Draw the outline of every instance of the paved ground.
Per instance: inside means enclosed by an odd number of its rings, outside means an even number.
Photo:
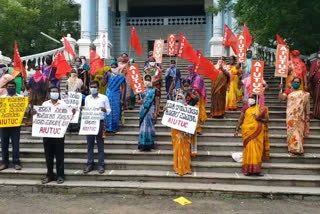
[[[311,214],[320,213],[320,202],[319,198],[307,200],[295,200],[291,199],[281,200],[259,199],[249,199],[223,198],[215,199],[195,197],[188,197],[194,204],[181,206],[172,201],[171,197],[156,196],[144,197],[145,196],[95,194],[77,195],[38,194],[0,193],[0,213],[3,214],[60,214],[89,214],[98,214],[102,213],[111,214],[172,214],[180,213],[185,214],[228,214],[226,213],[249,214],[253,213],[266,214],[274,213],[281,214],[294,214],[309,213]]]

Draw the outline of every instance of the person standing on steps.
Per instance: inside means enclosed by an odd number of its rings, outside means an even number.
[[[21,126],[17,127],[14,127],[0,128],[1,142],[2,160],[2,164],[0,167],[0,171],[1,171],[8,168],[9,164],[9,142],[11,138],[12,148],[12,160],[14,167],[15,170],[21,170],[22,168],[20,162],[20,155],[19,151]],[[16,93],[16,83],[13,81],[11,81],[6,84],[7,94],[0,97],[3,97],[1,98],[8,97],[22,97]]]
[[[207,101],[207,97],[205,83],[201,76],[194,72],[194,67],[193,65],[189,65],[188,68],[188,73],[187,80],[188,78],[191,82],[191,87],[195,90],[196,90],[198,94],[200,99],[198,104],[199,108],[199,116],[198,120],[197,129],[196,131],[198,135],[202,135],[202,131],[201,124],[204,124],[207,119],[206,106]]]
[[[169,100],[173,100],[173,91],[180,88],[181,82],[181,74],[179,69],[177,68],[176,67],[176,62],[175,60],[171,60],[170,68],[168,68],[165,72],[165,82],[166,86],[167,98]]]
[[[288,75],[286,79],[286,89],[292,90],[292,84],[293,78],[297,77],[300,78],[301,81],[300,88],[298,89],[308,91],[307,82],[307,69],[305,63],[301,60],[300,56],[300,52],[298,50],[294,50],[291,54],[291,61],[289,61],[289,64],[288,69],[289,67]]]
[[[156,111],[157,107],[156,96],[156,89],[153,87],[151,74],[150,76],[148,74],[144,76],[144,82],[145,92],[140,95],[142,99],[138,101],[138,104],[142,106],[140,107],[139,120],[139,128],[140,128],[138,148],[141,151],[150,151],[155,148],[154,140],[155,136],[155,126],[153,121],[157,119],[157,115]]]
[[[105,115],[110,114],[111,110],[109,100],[107,96],[98,93],[99,83],[96,81],[91,81],[90,84],[90,91],[91,95],[88,95],[85,100],[85,107],[91,108],[95,108],[99,107],[101,108],[101,112],[100,121],[99,131],[97,135],[91,135],[87,136],[87,167],[82,171],[86,174],[93,170],[94,166],[94,145],[95,141],[97,141],[98,153],[98,173],[103,174],[105,170],[104,165],[105,165],[104,160],[104,146],[103,131]]]
[[[81,79],[79,77],[78,79],[78,74],[76,70],[77,69],[72,69],[70,72],[70,76],[67,81],[67,91],[70,92],[77,92],[81,93],[83,87],[83,83]]]
[[[44,184],[48,183],[54,180],[56,180],[58,184],[60,184],[64,183],[65,176],[64,171],[64,147],[65,137],[62,138],[43,138],[43,142],[46,162],[47,168],[47,174],[45,178],[41,180],[42,184]],[[60,91],[56,86],[52,86],[49,90],[50,98],[50,100],[46,101],[42,104],[42,106],[47,107],[67,107],[67,104],[63,101],[59,99],[60,95]],[[54,163],[54,157],[56,160],[56,165],[57,179],[56,179],[53,171]],[[33,109],[33,114],[37,114],[38,113],[34,110]],[[75,109],[73,109],[73,114],[75,114]]]
[[[259,176],[261,172],[261,166],[263,160],[268,160],[270,155],[270,146],[268,128],[269,115],[268,108],[260,105],[256,105],[256,95],[250,95],[248,102],[243,106],[240,118],[235,131],[235,136],[238,136],[239,130],[241,125],[243,142],[243,146],[242,165],[242,171],[244,175],[248,176],[255,175]]]
[[[230,77],[229,72],[228,74],[226,63],[226,59],[225,57],[221,57],[221,61],[220,59],[215,67],[219,70],[219,74],[217,78],[213,83],[212,81],[211,94],[211,101],[212,99],[211,106],[211,116],[214,117],[219,118],[223,117],[225,112],[226,98],[226,93],[228,84]]]
[[[287,101],[287,111],[286,115],[287,131],[287,135],[288,151],[290,155],[302,155],[304,152],[303,146],[304,142],[304,137],[309,136],[310,128],[310,94],[304,90],[300,90],[301,86],[301,77],[294,77],[291,84],[292,90],[288,89],[282,94],[282,84],[280,87],[281,89],[279,93],[279,99],[283,101]]]
[[[314,105],[313,113],[313,117],[317,119],[320,119],[320,50],[319,50],[317,55],[317,59],[312,62],[309,75],[308,78],[308,87],[310,90],[311,95],[313,99]]]
[[[237,64],[236,61],[236,57],[234,56],[230,57],[232,58],[231,64],[228,67],[228,71],[230,74],[230,82],[228,86],[226,97],[226,105],[225,109],[226,111],[230,110],[235,111],[238,109],[237,98],[238,89],[239,75],[241,75],[241,64]]]
[[[45,65],[41,68],[42,72],[42,73],[48,80],[50,84],[49,87],[54,86],[58,88],[60,88],[60,80],[56,78],[56,73],[57,69],[53,67],[52,66],[52,57],[50,56],[46,56],[45,59]]]

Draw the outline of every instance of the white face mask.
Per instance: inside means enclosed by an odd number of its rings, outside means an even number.
[[[50,92],[50,98],[53,100],[58,100],[59,98],[59,93],[57,92]]]
[[[144,81],[144,87],[148,88],[152,87],[152,82],[150,81]]]
[[[156,65],[156,62],[149,62],[149,65],[153,67]]]
[[[74,78],[78,77],[77,76],[77,73],[71,73],[71,77]]]
[[[183,99],[181,99],[179,100],[175,101],[181,104],[185,103],[184,102]]]
[[[111,68],[111,72],[115,75],[117,75],[119,73],[119,69],[117,68]]]
[[[255,105],[256,104],[256,100],[252,98],[249,98],[248,101],[249,105]]]

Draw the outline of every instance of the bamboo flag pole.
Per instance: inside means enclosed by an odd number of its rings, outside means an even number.
[[[256,98],[256,114],[258,117],[258,105],[259,95],[257,95]]]
[[[280,83],[282,87],[281,88],[281,92],[282,94],[283,86],[283,77],[281,77],[281,83]]]

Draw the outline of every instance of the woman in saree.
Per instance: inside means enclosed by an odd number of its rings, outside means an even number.
[[[140,130],[138,148],[141,151],[151,151],[151,149],[154,149],[155,145],[154,146],[155,130],[154,121],[157,117],[156,108],[157,108],[157,104],[155,101],[156,94],[156,90],[153,86],[152,83],[152,79],[151,75],[145,75],[144,80],[145,92],[142,93],[141,96],[142,99],[137,102],[141,105],[140,109],[139,120],[140,118],[139,124]]]
[[[188,75],[187,80],[188,78],[191,82],[191,87],[195,90],[196,90],[198,94],[200,99],[198,104],[199,108],[199,115],[197,127],[197,131],[196,129],[198,135],[202,135],[202,131],[201,124],[205,123],[205,122],[207,119],[206,106],[207,100],[206,89],[204,81],[201,77],[201,76],[194,72],[194,67],[193,65],[189,65],[188,68]]]
[[[318,51],[317,58],[317,59],[312,62],[309,75],[308,78],[308,84],[309,84],[308,88],[310,89],[311,95],[313,99],[314,108],[313,111],[313,117],[317,119],[320,119],[320,51]]]
[[[49,85],[49,80],[42,74],[41,70],[36,68],[36,71],[34,75],[29,80],[27,87],[30,91],[29,102],[27,117],[26,125],[31,127],[32,123],[32,119],[33,117],[32,110],[35,105],[42,105],[46,98]]]
[[[226,93],[228,85],[229,78],[230,76],[228,72],[227,73],[226,61],[225,57],[222,57],[218,62],[216,66],[216,67],[219,71],[219,74],[217,78],[212,84],[211,93],[212,95],[211,100],[212,98],[211,109],[211,116],[214,117],[223,117],[225,112],[226,100]]]
[[[243,150],[242,171],[244,175],[248,176],[255,175],[259,176],[261,172],[262,161],[269,159],[270,153],[270,146],[268,128],[269,115],[267,107],[263,107],[259,105],[256,105],[256,97],[252,95],[248,98],[248,103],[243,106],[242,112],[234,135],[238,137],[238,132],[241,125],[243,144]]]
[[[293,80],[293,78],[297,77],[301,79],[301,84],[299,89],[307,91],[307,69],[305,64],[300,58],[300,52],[297,50],[293,50],[291,56],[291,60],[289,63],[289,68],[288,75],[286,79],[286,89],[292,89],[292,85],[291,84]]]
[[[111,109],[111,113],[108,115],[106,115],[106,131],[109,132],[117,132],[119,128],[119,124],[121,120],[122,110],[123,107],[125,103],[126,84],[126,80],[124,76],[119,74],[119,70],[117,62],[113,59],[111,62],[111,72],[106,76],[106,80],[108,84],[107,91],[106,89],[106,94],[109,100]]]
[[[234,56],[232,58],[232,62],[229,68],[230,76],[230,82],[229,86],[227,90],[226,97],[226,104],[225,111],[232,110],[234,111],[238,109],[237,99],[238,87],[239,76],[241,73],[241,69],[240,64],[236,64],[236,60]]]
[[[283,94],[282,91],[282,87],[279,95],[279,99],[285,101],[283,100],[287,100],[287,111],[286,115],[287,131],[287,135],[288,151],[290,155],[302,155],[304,152],[303,146],[304,142],[304,137],[309,135],[310,127],[310,94],[300,89],[302,80],[298,77],[293,78],[291,85],[292,89],[291,90],[287,89]]]
[[[110,67],[109,66],[105,66],[104,70],[103,68],[98,69],[96,73],[93,75],[93,79],[98,82],[99,82],[99,86],[98,93],[105,95],[106,95],[107,85],[107,81],[106,83],[105,79],[107,75],[110,70]]]

